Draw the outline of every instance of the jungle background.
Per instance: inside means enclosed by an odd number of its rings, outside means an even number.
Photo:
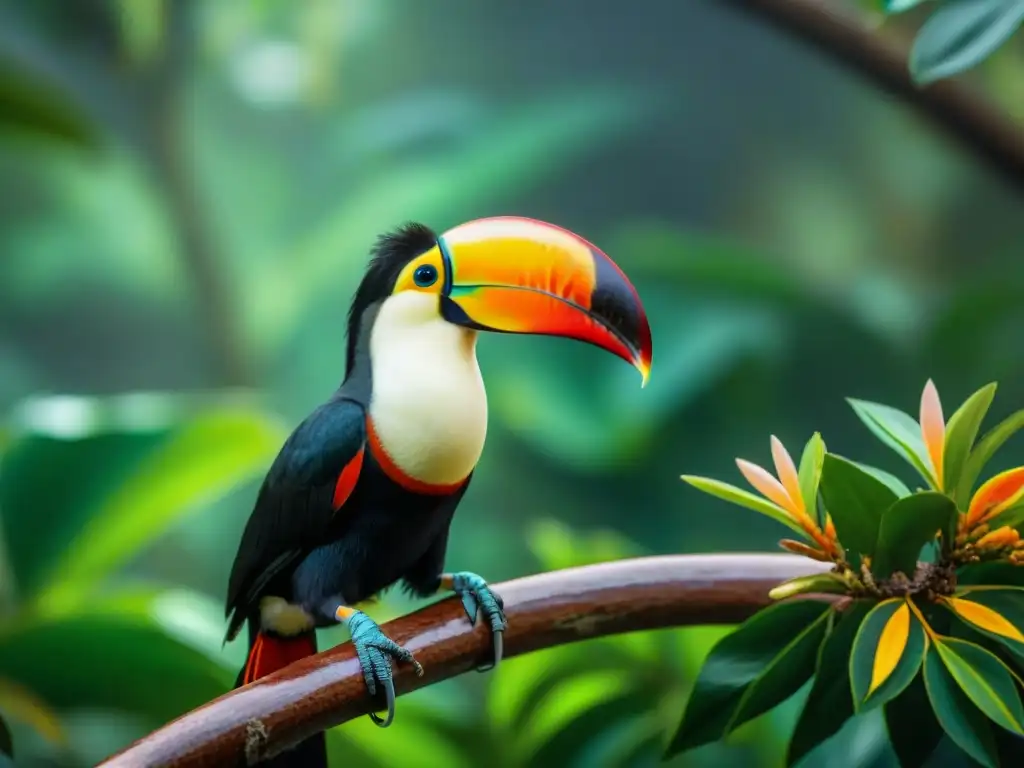
[[[641,391],[636,371],[598,350],[547,338],[485,337],[479,351],[493,413],[487,449],[454,528],[447,564],[497,581],[543,570],[646,553],[773,550],[781,532],[772,522],[683,486],[681,472],[740,482],[733,458],[767,461],[771,433],[795,450],[817,429],[831,448],[900,473],[903,467],[859,423],[842,398],[855,396],[912,410],[927,376],[953,404],[989,380],[1001,382],[994,419],[1024,402],[1024,358],[1021,354],[1024,212],[1019,195],[911,111],[824,57],[753,19],[712,3],[517,0],[203,0],[4,0],[0,8],[0,332],[0,535],[0,707],[13,732],[19,766],[85,766],[229,688],[245,653],[240,642],[222,648],[224,583],[259,481],[290,428],[333,390],[343,374],[344,315],[375,235],[411,219],[442,230],[475,217],[511,213],[554,221],[595,241],[632,276],[649,310],[655,345],[652,381]],[[402,698],[394,727],[382,732],[364,718],[330,732],[334,764],[350,766],[639,766],[656,764],[704,654],[727,627],[626,635],[539,653]],[[674,759],[674,766],[779,765],[803,692],[729,740]],[[1017,119],[1024,119],[1024,36],[1017,36],[966,78]],[[804,764],[894,765],[878,715],[854,720]],[[374,612],[383,620],[415,606],[393,593]],[[998,457],[1007,466],[1024,462],[1019,441]],[[912,33],[921,15],[886,21]],[[345,638],[326,631],[321,647]]]

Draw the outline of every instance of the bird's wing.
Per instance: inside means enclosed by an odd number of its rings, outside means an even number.
[[[269,581],[291,563],[320,543],[333,517],[344,505],[355,486],[362,468],[366,438],[365,413],[362,404],[346,399],[335,399],[321,406],[297,427],[285,443],[266,476],[243,534],[229,580],[226,609],[229,616],[234,612],[228,632],[229,639],[237,633],[252,603]]]

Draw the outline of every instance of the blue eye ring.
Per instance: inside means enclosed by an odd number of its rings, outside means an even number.
[[[420,287],[428,287],[436,283],[438,276],[438,271],[436,267],[430,264],[422,264],[413,272],[413,280],[416,285]]]

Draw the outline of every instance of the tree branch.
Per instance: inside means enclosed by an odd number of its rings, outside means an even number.
[[[185,267],[191,276],[197,304],[209,343],[209,363],[220,386],[249,386],[254,375],[245,356],[245,339],[240,327],[235,288],[226,274],[222,273],[206,210],[199,199],[199,184],[187,150],[188,107],[182,81],[196,55],[196,32],[194,18],[197,9],[196,0],[178,0],[162,4],[166,27],[164,48],[149,82],[145,84],[149,92],[147,134],[149,159],[161,183]]]
[[[907,46],[881,36],[864,20],[842,8],[833,0],[725,0],[726,4],[761,18],[856,70],[883,91],[900,98],[930,119],[1020,192],[1024,192],[1024,128],[993,104],[968,88],[961,80],[943,80],[923,88],[917,86],[909,75]]]
[[[690,555],[638,558],[541,574],[495,585],[504,600],[509,626],[504,639],[506,658],[575,641],[633,631],[669,627],[740,622],[769,603],[768,590],[788,578],[827,570],[828,565],[791,555],[751,554],[747,555]],[[242,757],[249,765],[276,754],[313,734],[371,712],[371,703],[352,644],[348,641],[208,703],[142,739],[102,764],[103,768],[127,768],[131,766],[231,766]],[[426,673],[420,679],[405,665],[395,668],[395,685],[398,695],[462,674],[489,660],[491,649],[489,629],[484,625],[470,626],[459,600],[447,599],[383,625],[385,633],[415,653]]]

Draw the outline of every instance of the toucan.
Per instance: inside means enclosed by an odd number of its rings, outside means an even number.
[[[227,643],[248,623],[249,653],[235,686],[246,685],[316,651],[315,629],[340,623],[348,626],[370,696],[383,692],[388,715],[370,715],[383,728],[392,722],[396,710],[391,661],[421,668],[410,652],[390,639],[368,615],[356,608],[398,582],[419,598],[445,591],[459,595],[471,624],[482,617],[493,633],[493,667],[500,661],[506,620],[502,600],[477,573],[443,571],[449,532],[455,510],[467,492],[485,442],[489,408],[475,350],[479,332],[555,335],[596,345],[632,363],[647,382],[652,358],[651,331],[641,300],[623,271],[597,247],[572,232],[545,222],[519,217],[492,217],[470,221],[439,235],[422,224],[408,224],[378,239],[348,313],[345,376],[337,390],[292,431],[268,471],[240,541],[229,578],[226,603]],[[327,766],[326,745],[322,732],[272,760],[278,765]]]

